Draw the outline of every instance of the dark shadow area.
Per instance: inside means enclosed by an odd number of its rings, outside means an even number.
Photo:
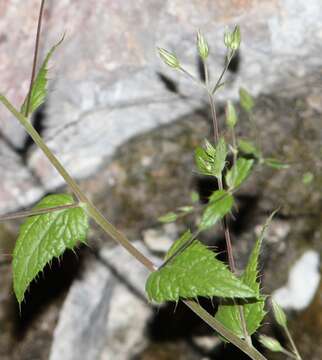
[[[178,302],[177,306],[175,303],[168,303],[161,307],[155,309],[155,314],[148,324],[147,329],[147,336],[153,341],[159,342],[170,341],[174,341],[178,339],[187,339],[194,335],[206,335],[211,333],[212,331],[203,321],[182,303]],[[217,307],[211,301],[203,298],[198,299],[201,306],[211,313],[215,313]]]
[[[45,112],[45,108],[46,106],[44,103],[34,114],[32,120],[33,125],[37,132],[38,132],[41,136],[44,129]],[[18,152],[25,161],[26,158],[29,150],[34,143],[31,137],[27,135],[25,142],[22,147]]]
[[[203,63],[200,57],[198,55],[197,60],[197,71],[199,76],[197,77],[203,82],[205,82],[206,78],[205,74],[204,67]]]
[[[13,312],[16,316],[15,323],[15,337],[19,340],[23,339],[34,320],[41,315],[42,311],[45,311],[49,304],[66,292],[70,286],[73,280],[78,274],[80,269],[85,248],[77,249],[77,254],[72,251],[66,251],[62,257],[59,260],[55,258],[50,265],[46,266],[43,271],[31,284],[25,295],[25,298],[21,306],[20,314],[17,303],[13,302],[14,307]]]
[[[235,54],[230,63],[228,67],[228,71],[232,73],[233,74],[237,74],[239,71],[240,69],[241,57],[239,49]]]
[[[157,72],[158,77],[167,90],[173,93],[179,94],[179,92],[177,84],[174,80],[167,76],[159,72]]]

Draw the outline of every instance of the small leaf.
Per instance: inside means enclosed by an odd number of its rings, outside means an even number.
[[[213,174],[218,178],[222,177],[222,172],[225,167],[226,163],[227,151],[227,146],[225,141],[223,137],[221,137],[218,142],[216,146],[216,153],[214,167]]]
[[[31,89],[30,103],[28,113],[26,116],[28,97],[29,93],[25,99],[21,107],[20,111],[23,115],[27,117],[37,109],[41,105],[42,105],[46,98],[47,94],[47,83],[48,63],[50,59],[54,52],[57,48],[62,42],[64,38],[64,36],[60,41],[51,48],[46,57],[42,65],[39,70]]]
[[[237,114],[234,106],[231,101],[228,101],[226,107],[225,112],[226,110],[226,120],[227,126],[231,129],[233,129],[237,123]]]
[[[197,47],[199,55],[203,60],[207,59],[207,58],[209,54],[209,49],[208,44],[206,40],[203,35],[202,35],[200,31],[198,31],[197,36]]]
[[[224,138],[220,138],[215,148],[209,141],[205,140],[205,148],[199,147],[195,148],[195,159],[196,165],[201,174],[206,175],[214,176],[218,178],[222,176],[222,172],[226,164],[227,150],[227,146]]]
[[[213,162],[214,162],[212,158],[207,154],[206,150],[201,147],[198,146],[195,150],[195,160],[196,166],[200,173],[204,175],[212,175]]]
[[[264,335],[260,335],[259,340],[262,345],[271,351],[276,352],[284,352],[285,350],[279,342],[279,341],[271,337]]]
[[[175,69],[179,69],[180,67],[180,63],[178,59],[175,55],[168,51],[162,48],[158,48],[158,50],[160,57],[166,65]]]
[[[272,158],[265,158],[263,162],[264,162],[264,164],[275,169],[285,169],[289,168],[289,165],[282,162],[276,159]]]
[[[247,112],[251,112],[254,107],[254,102],[253,98],[246,89],[242,88],[241,87],[239,91],[240,103],[241,107]]]
[[[249,286],[256,294],[257,300],[252,302],[245,302],[239,305],[227,301],[219,306],[218,310],[215,316],[215,318],[236,335],[241,338],[245,338],[244,330],[241,322],[239,306],[242,306],[244,317],[246,324],[247,334],[252,335],[257,330],[266,314],[264,309],[265,301],[265,297],[260,295],[260,288],[258,280],[258,261],[261,245],[265,235],[268,226],[276,212],[273,212],[267,220],[263,227],[260,235],[257,240],[254,248],[251,254],[245,270],[241,278],[245,285]]]
[[[180,207],[177,209],[183,213],[187,214],[192,212],[194,209],[194,207],[192,206],[184,206]]]
[[[149,300],[159,303],[166,301],[177,301],[182,298],[187,299],[195,298],[199,296],[210,297],[216,296],[230,298],[249,298],[254,297],[254,292],[247,286],[240,281],[227,267],[224,263],[216,259],[216,254],[211,251],[196,239],[192,244],[160,270],[151,273],[146,283],[146,290]],[[185,238],[179,238],[179,245],[174,244],[171,250],[171,254],[186,241],[192,235],[188,233]]]
[[[287,320],[285,312],[283,310],[277,302],[272,299],[272,306],[275,319],[277,323],[281,326],[285,328],[287,327]]]
[[[199,202],[200,201],[200,197],[198,193],[196,191],[192,191],[190,194],[191,202],[194,204]]]
[[[225,178],[226,180],[227,185],[230,189],[239,187],[247,178],[249,175],[254,162],[254,160],[250,160],[242,158],[239,158],[237,161],[233,166],[227,173]]]
[[[177,220],[177,214],[173,212],[170,212],[158,218],[158,221],[162,223],[169,223],[173,222]]]
[[[305,172],[307,173],[304,173],[302,177],[302,181],[304,185],[309,185],[314,180],[314,176],[313,173],[309,172]]]
[[[256,158],[261,158],[261,154],[260,150],[255,147],[250,141],[244,139],[240,139],[238,142],[238,146],[240,151],[245,154],[248,155],[252,155]]]
[[[213,226],[227,214],[231,211],[234,201],[233,196],[224,190],[218,190],[213,193],[210,198],[207,206],[202,216],[201,222],[199,226],[200,229],[203,230],[207,229]]]
[[[13,281],[14,289],[18,302],[21,303],[24,297],[25,292],[31,282],[44,267],[48,263],[55,257],[59,257],[67,249],[73,249],[76,245],[78,241],[85,242],[88,228],[88,218],[86,213],[82,207],[66,209],[30,217],[21,225],[19,235],[13,253]],[[39,209],[65,205],[74,203],[72,196],[65,194],[49,195],[42,199],[33,209]]]

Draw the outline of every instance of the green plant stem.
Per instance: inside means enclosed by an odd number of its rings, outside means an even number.
[[[210,327],[214,329],[224,337],[231,342],[237,347],[250,357],[251,359],[255,360],[265,360],[266,358],[257,350],[251,345],[246,342],[235,335],[229,330],[226,328],[217,320],[205,310],[199,306],[196,302],[188,300],[183,301],[186,305],[206,322]],[[231,341],[231,338],[234,338],[234,342]]]
[[[154,271],[156,268],[154,264],[133,246],[129,240],[121,233],[108,221],[85,195],[74,180],[68,173],[63,166],[47,146],[27,118],[17,111],[5,97],[0,95],[0,100],[7,108],[19,121],[37,145],[43,152],[52,164],[64,179],[72,191],[80,202],[86,205],[84,208],[92,219],[111,236],[115,240],[121,244],[125,248],[138,260],[147,267],[150,271]]]
[[[215,85],[211,91],[210,92],[213,96],[215,93],[222,84],[222,79],[225,74],[227,71],[230,63],[235,53],[235,51],[234,50],[230,50],[228,54],[226,55],[226,59],[224,68],[217,81]]]
[[[290,343],[296,359],[298,360],[302,360],[302,358],[298,351],[298,350],[292,337],[287,326],[286,326],[284,327],[283,327],[288,339],[289,339]]]
[[[297,359],[296,360],[298,359],[294,354],[287,350],[283,348],[280,352],[293,359]]]
[[[76,183],[67,172],[44,142],[32,125],[22,114],[18,112],[6,98],[0,94],[0,100],[5,106],[21,124],[32,138],[38,147],[43,151],[45,155],[52,164],[64,179],[79,201],[87,205],[83,208],[85,208],[90,217],[109,235],[128,251],[133,256],[150,271],[155,271],[157,268],[148,258],[134,247],[127,238],[112,225],[99,211],[83,193]],[[224,327],[210,314],[198,304],[193,301],[188,300],[183,302],[212,328],[245,353],[253,360],[266,360],[266,358],[261,354],[251,345],[237,337],[237,336]]]
[[[213,90],[210,90],[208,72],[207,66],[206,62],[202,62],[204,63],[206,86],[211,112],[214,130],[214,139],[216,144],[219,140],[219,128],[215,105],[214,95],[221,83],[221,81],[228,68],[230,62],[234,54],[233,50],[227,57],[225,67],[222,72]],[[234,273],[236,272],[236,268],[233,253],[232,243],[230,233],[226,215],[222,221],[224,232],[225,239],[229,265],[232,272]],[[242,327],[246,342],[251,346],[252,344],[251,338],[248,333],[246,323],[244,312],[242,306],[238,306],[239,314]],[[223,190],[223,186],[222,177],[218,177],[218,184],[219,190]]]
[[[73,203],[75,204],[70,204],[53,207],[48,208],[36,209],[29,210],[13,213],[3,216],[0,217],[0,222],[3,222],[9,220],[13,220],[26,217],[38,215],[45,214],[66,209],[69,209],[81,207],[81,204],[77,203]]]
[[[25,117],[28,117],[29,113],[31,97],[32,89],[36,71],[36,69],[38,54],[40,36],[42,19],[43,15],[43,11],[45,2],[45,0],[42,0],[41,3],[39,12],[37,30],[35,47],[33,60],[32,71],[29,89],[27,100],[25,115]]]

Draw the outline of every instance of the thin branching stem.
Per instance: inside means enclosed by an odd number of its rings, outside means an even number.
[[[82,205],[78,203],[73,203],[75,204],[69,204],[52,207],[39,209],[35,209],[17,212],[2,216],[0,216],[0,222],[2,222],[10,220],[14,220],[31,216],[40,215],[49,213],[63,210],[68,209],[78,208]]]
[[[289,331],[288,327],[286,325],[284,328],[285,334],[286,332],[287,337],[289,340],[293,351],[296,359],[298,360],[302,360],[302,358],[297,348],[290,332]]]
[[[226,59],[226,64],[215,86],[211,92],[209,82],[208,71],[206,61],[203,62],[205,71],[205,75],[206,87],[207,92],[210,106],[214,131],[214,140],[216,144],[219,140],[219,126],[216,111],[214,95],[216,91],[219,87],[221,83],[222,79],[228,68],[230,62],[235,52],[231,52]],[[229,266],[232,272],[236,273],[236,268],[233,254],[233,250],[231,238],[230,231],[228,224],[227,218],[228,217],[224,216],[222,222],[224,233],[228,258]],[[238,306],[239,314],[244,336],[247,343],[252,346],[251,338],[248,333],[244,312],[242,306]],[[222,177],[221,176],[217,178],[219,190],[223,190],[224,186],[223,185]]]
[[[27,97],[27,101],[25,113],[25,117],[28,117],[29,113],[30,105],[32,90],[33,85],[35,76],[37,63],[39,46],[40,37],[42,20],[43,16],[43,12],[44,8],[45,0],[42,0],[41,2],[39,14],[38,19],[37,30],[35,47],[34,52],[32,70],[30,83],[28,95]]]
[[[88,214],[102,229],[122,246],[143,265],[150,271],[154,271],[157,270],[157,266],[152,262],[142,253],[134,247],[128,239],[109,222],[84,194],[73,179],[68,173],[63,166],[47,146],[32,125],[22,114],[18,112],[4,96],[0,94],[0,100],[21,124],[37,145],[60,174],[78,199],[86,205],[84,207]],[[184,301],[184,303],[212,328],[245,353],[253,360],[266,360],[266,358],[261,354],[250,344],[242,340],[223,326],[217,320],[198,304],[193,301]]]
[[[63,178],[87,213],[102,229],[122,246],[135,258],[150,271],[157,271],[157,266],[142,253],[133,246],[123,233],[122,233],[109,222],[87,197],[82,191],[74,180],[52,152],[47,146],[39,134],[25,116],[15,109],[15,107],[8,101],[6,97],[0,94],[0,100],[4,105],[20,123],[31,137],[35,143],[42,151],[54,167]],[[260,353],[249,343],[241,339],[227,329],[210,314],[197,303],[191,300],[182,301],[212,328],[254,360],[266,360],[266,358]],[[39,38],[44,0],[42,0],[41,11],[39,16],[36,46],[33,67],[35,72],[39,42]],[[29,109],[27,105],[26,115],[28,116]],[[32,87],[34,75],[32,75],[31,86]],[[30,99],[31,90],[29,91],[29,103]]]

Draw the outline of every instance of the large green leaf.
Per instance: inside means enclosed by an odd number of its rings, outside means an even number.
[[[266,313],[264,309],[265,301],[265,297],[260,294],[260,285],[258,281],[258,261],[262,242],[264,238],[266,230],[275,212],[268,218],[265,224],[251,254],[245,270],[241,278],[244,284],[250,287],[256,294],[257,299],[254,299],[250,302],[243,301],[242,303],[237,304],[231,301],[224,301],[219,307],[215,317],[219,321],[225,326],[241,338],[245,337],[244,331],[241,323],[240,310],[242,307],[248,335],[252,335],[259,327]]]
[[[47,94],[47,83],[48,63],[56,48],[60,45],[63,40],[63,37],[58,43],[51,48],[38,72],[38,73],[33,83],[31,93],[28,114],[26,114],[28,98],[28,93],[21,107],[20,113],[27,116],[32,113],[41,105],[42,105],[46,98]]]
[[[231,272],[224,263],[216,259],[216,254],[203,245],[196,239],[190,246],[160,269],[150,274],[146,284],[146,291],[149,299],[158,303],[166,301],[178,301],[180,298],[187,299],[195,298],[199,296],[210,297],[215,296],[229,298],[251,298],[256,296],[255,292],[246,285]],[[178,245],[174,244],[170,250],[169,258],[185,241],[188,241],[191,234],[185,232],[185,235],[179,239]]]
[[[226,182],[228,187],[232,189],[232,188],[236,188],[240,186],[247,178],[249,175],[254,162],[254,160],[249,159],[239,158],[232,168],[227,172],[226,177]]]
[[[209,199],[209,202],[202,216],[199,228],[203,230],[207,229],[213,226],[228,213],[231,211],[234,201],[233,196],[229,193],[224,190],[218,190],[213,193]]]
[[[67,249],[73,249],[78,241],[85,242],[88,228],[88,218],[83,208],[69,208],[40,215],[30,217],[21,225],[19,235],[13,253],[13,278],[14,290],[19,304],[23,300],[25,292],[31,282],[44,267],[48,263],[55,257],[59,257]],[[74,202],[71,195],[63,194],[45,196],[35,207],[35,209],[47,208],[71,204]]]

